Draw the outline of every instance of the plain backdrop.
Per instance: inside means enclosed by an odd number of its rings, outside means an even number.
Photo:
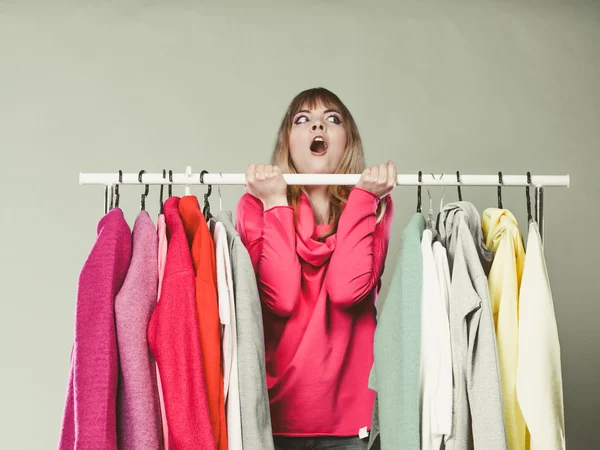
[[[369,165],[393,159],[400,172],[508,174],[571,174],[572,187],[546,189],[546,252],[562,349],[567,438],[570,449],[590,449],[596,442],[600,412],[598,298],[598,209],[600,122],[600,2],[584,1],[322,1],[125,1],[33,2],[0,0],[0,175],[2,194],[0,233],[0,348],[0,448],[11,450],[50,449],[57,444],[68,378],[78,274],[95,239],[96,225],[103,214],[103,187],[78,185],[78,172],[161,172],[163,168],[182,173],[189,164],[195,172],[243,172],[249,163],[269,161],[278,125],[289,102],[301,90],[322,85],[338,94],[357,119]],[[393,193],[396,209],[382,295],[386,294],[396,261],[399,235],[416,206],[416,187],[399,187]],[[504,206],[515,213],[525,233],[525,189],[504,188]],[[496,188],[463,188],[463,196],[482,210],[496,205]],[[139,210],[140,186],[122,187],[121,205],[131,226]],[[221,187],[223,209],[234,210],[244,187]],[[158,187],[151,188],[147,207],[155,220],[158,207]],[[430,189],[437,213],[444,188]],[[456,200],[456,188],[447,188],[445,202]],[[218,190],[213,189],[212,209],[219,209]],[[191,191],[201,197],[206,188],[197,186]],[[428,193],[422,190],[426,209]]]

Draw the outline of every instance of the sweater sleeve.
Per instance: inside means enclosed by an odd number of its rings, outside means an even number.
[[[331,302],[343,307],[349,307],[366,298],[373,288],[380,285],[380,279],[383,274],[389,241],[393,211],[393,203],[389,194],[381,200],[370,192],[360,188],[354,187],[351,191],[338,225],[336,247],[332,255],[325,281],[328,294]],[[376,212],[379,201],[387,202],[385,213],[381,221],[377,224]]]
[[[264,211],[260,200],[247,193],[239,200],[236,216],[236,227],[243,243],[249,252],[256,276],[261,299],[274,314],[283,317],[288,317],[292,315],[300,299],[301,282],[300,263],[296,250],[296,235],[294,221],[294,212],[292,206],[277,206]]]

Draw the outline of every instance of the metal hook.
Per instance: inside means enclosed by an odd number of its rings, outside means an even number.
[[[442,211],[444,206],[444,202],[445,196],[447,189],[447,187],[444,187],[444,190],[441,197],[440,201],[440,205],[436,218],[435,230],[439,233],[440,220]],[[442,173],[439,180],[443,180],[444,173]]]
[[[110,184],[109,187],[109,191],[108,196],[109,194],[108,206],[108,210],[112,210],[114,208],[115,198],[115,184]]]
[[[431,222],[431,220],[433,213],[433,200],[430,192],[430,188],[428,185],[426,188],[429,199],[428,221],[428,222]],[[434,174],[432,172],[431,174],[432,178],[435,182],[436,179]],[[430,223],[428,224],[431,225]]]
[[[212,217],[212,214],[210,212],[210,206],[209,201],[208,199],[212,192],[212,186],[208,184],[208,189],[206,194],[204,194],[204,204],[203,213],[204,217],[208,219]],[[200,174],[200,183],[204,185],[204,174],[208,174],[208,171],[204,170],[202,170]]]
[[[115,200],[114,207],[117,208],[119,207],[120,195],[119,190],[119,186],[123,181],[123,174],[122,170],[118,170],[118,184],[115,185],[115,191],[114,189],[115,195]]]
[[[426,188],[429,200],[429,207],[426,220],[427,226],[427,228],[432,229],[433,227],[433,200],[430,192],[430,188],[428,185]],[[436,179],[434,174],[430,173],[433,180],[435,181]]]
[[[497,189],[498,195],[498,207],[499,209],[503,209],[502,196],[502,190],[501,192],[503,181],[502,172],[500,171],[498,172],[499,180],[499,185]]]
[[[145,186],[145,192],[142,194],[141,199],[141,210],[144,211],[145,209],[145,200],[149,193],[149,186],[147,183]],[[145,170],[141,170],[138,175],[138,179],[139,183],[142,183],[142,175],[146,173],[146,171]]]
[[[447,186],[445,186],[443,191],[442,196],[440,200],[440,211],[442,210],[446,192],[447,190]],[[439,180],[442,180],[444,175],[444,173],[442,173]]]
[[[107,214],[109,206],[109,199],[110,185],[108,184],[105,185],[104,200],[104,214]]]
[[[532,221],[531,203],[530,196],[530,186],[532,185],[531,174],[528,170],[527,175],[527,183],[526,192],[527,208],[527,212],[528,222]]]
[[[218,190],[219,200],[219,211],[221,211],[223,210],[222,203],[222,197],[220,188],[220,184],[217,185]],[[223,176],[221,172],[218,172],[222,180],[223,178]]]
[[[460,177],[460,173],[458,170],[456,173],[458,185],[457,184],[458,193],[458,197],[459,201],[463,201],[463,200],[461,188],[460,182],[461,183]]]
[[[163,208],[164,204],[163,199],[164,188],[164,184],[161,184],[160,187],[160,198],[159,202],[160,208],[160,214],[163,214]],[[166,179],[166,171],[167,170],[163,169],[163,175],[162,173],[163,179]]]
[[[186,176],[188,179],[190,178],[192,174],[192,170],[191,166],[186,166],[186,173],[185,171]],[[187,196],[191,195],[191,189],[189,184],[186,184],[185,187],[185,196]]]
[[[170,183],[168,187],[168,193],[169,197],[172,197],[172,191],[173,175],[173,171],[171,170],[169,170],[169,183]]]
[[[420,213],[422,212],[422,208],[421,193],[421,186],[420,184],[418,185],[417,194],[418,199],[417,208],[417,212]],[[418,174],[418,183],[421,183],[422,183],[422,171],[419,171]]]

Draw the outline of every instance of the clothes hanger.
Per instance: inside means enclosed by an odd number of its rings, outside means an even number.
[[[158,214],[163,214],[163,209],[164,205],[163,198],[164,188],[164,184],[161,184],[160,187],[160,197],[159,201],[160,209],[159,208],[160,213]],[[163,169],[163,176],[162,174],[163,179],[166,179],[166,171],[167,170]]]
[[[458,170],[456,173],[458,185],[457,184],[458,196],[459,201],[463,201],[463,200],[461,188],[460,182],[461,183],[460,177],[460,173]]]
[[[446,186],[443,191],[442,196],[440,200],[440,206],[437,215],[436,219],[436,223],[434,231],[439,234],[439,226],[440,222],[441,212],[443,209],[444,205],[444,201],[447,188],[447,186]],[[443,178],[444,174],[442,173],[440,177],[440,181]],[[462,197],[461,193],[458,194]]]
[[[502,190],[501,190],[503,182],[502,172],[500,171],[498,172],[499,180],[499,185],[497,189],[498,195],[498,207],[499,209],[503,209],[502,194]]]
[[[204,203],[203,214],[206,220],[212,219],[212,215],[210,211],[210,204],[208,199],[212,192],[212,186],[208,184],[208,189],[206,194],[204,194]],[[204,174],[208,174],[208,171],[204,170],[200,173],[200,183],[204,185]]]
[[[119,183],[114,186],[114,208],[118,208],[119,206],[120,197],[119,188],[120,183],[122,183],[122,178],[123,174],[122,170],[118,170],[118,182]]]
[[[145,212],[145,205],[146,197],[148,196],[149,192],[149,186],[147,183],[145,186],[145,192],[142,194],[141,199],[141,210]],[[141,184],[142,182],[142,175],[146,173],[146,171],[145,170],[141,170],[138,175],[138,180]]]
[[[422,204],[421,197],[421,185],[419,184],[417,190],[417,196],[418,200],[417,207],[417,213],[422,213],[422,209],[421,204]],[[422,182],[422,171],[419,171],[418,174],[418,183],[420,183]]]
[[[433,206],[433,202],[429,186],[426,187],[426,188],[429,199],[429,207],[426,221],[427,227],[428,229],[432,230],[434,229],[433,220],[433,213],[434,215]],[[435,181],[435,177],[433,173],[430,174]]]
[[[187,196],[191,195],[191,190],[190,185],[185,185],[185,194],[183,195]],[[189,179],[190,176],[191,178],[192,170],[191,166],[186,166],[186,175]]]
[[[532,185],[531,177],[531,174],[528,170],[527,175],[527,183],[526,192],[527,210],[528,224],[529,224],[534,221],[533,220],[531,208],[530,190],[530,186]]]
[[[110,206],[109,202],[110,200],[110,194],[112,186],[112,185],[107,184],[105,185],[104,198],[104,214],[107,214],[108,211]]]
[[[173,175],[173,171],[171,170],[169,170],[169,183],[170,183],[168,187],[168,192],[169,198],[172,197],[172,191]]]
[[[219,183],[217,186],[219,198],[219,212],[222,212],[223,210],[222,200],[222,196],[220,188],[221,185]],[[221,172],[218,172],[222,180],[223,178],[223,176]]]
[[[108,190],[107,195],[108,195],[107,208],[108,212],[114,208],[114,206],[115,185],[111,184],[107,186]]]

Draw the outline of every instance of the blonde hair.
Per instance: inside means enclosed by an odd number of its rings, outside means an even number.
[[[290,154],[289,140],[293,117],[304,108],[314,109],[320,106],[337,111],[342,115],[342,124],[345,130],[347,139],[346,149],[340,162],[334,173],[339,174],[361,174],[365,168],[365,161],[361,138],[355,121],[351,113],[337,95],[321,86],[303,91],[294,98],[288,107],[280,126],[271,160],[271,164],[279,166],[283,173],[297,173]],[[346,186],[332,185],[327,187],[330,195],[330,209],[329,222],[333,225],[330,231],[320,236],[318,240],[323,240],[336,232],[341,215],[343,206],[347,201],[350,190],[354,186]],[[290,185],[287,194],[289,204],[293,207],[295,211],[302,193],[306,193],[304,186]],[[381,219],[385,210],[385,202],[380,202],[377,211],[377,221]]]

